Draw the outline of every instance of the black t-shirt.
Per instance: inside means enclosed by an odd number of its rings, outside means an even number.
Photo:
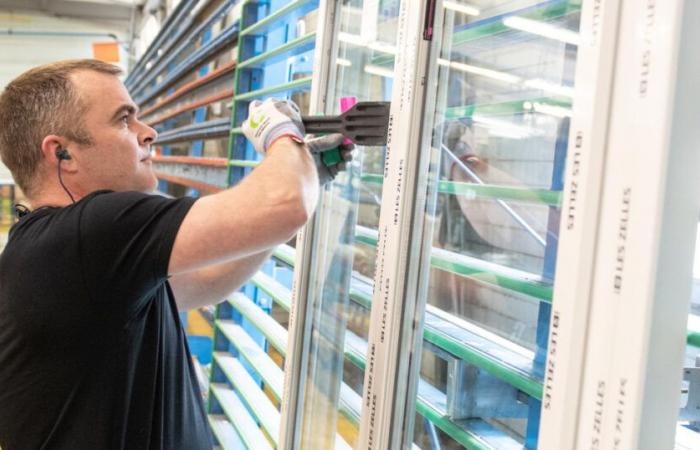
[[[143,193],[99,191],[65,208],[43,208],[26,215],[11,230],[8,243],[0,258],[0,447],[4,450],[63,449],[116,449],[211,450],[212,442],[187,342],[166,274],[176,232],[195,199],[171,199]]]

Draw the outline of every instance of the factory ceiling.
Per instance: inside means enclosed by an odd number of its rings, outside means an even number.
[[[131,18],[132,10],[136,5],[143,3],[143,0],[0,0],[0,12],[38,12],[52,16],[97,21],[124,22],[128,23]]]

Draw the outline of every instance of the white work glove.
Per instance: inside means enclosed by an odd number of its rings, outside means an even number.
[[[298,106],[291,101],[270,98],[263,101],[255,100],[250,103],[248,118],[242,123],[242,131],[258,152],[265,155],[273,142],[282,137],[288,136],[301,143],[304,136],[304,128]]]
[[[353,144],[343,144],[344,135],[336,133],[317,137],[310,137],[306,140],[306,144],[313,157],[316,164],[320,185],[323,186],[333,180],[338,173],[346,169],[348,163],[352,161],[354,146]],[[323,152],[328,150],[338,149],[340,152],[340,161],[328,165],[323,159]]]

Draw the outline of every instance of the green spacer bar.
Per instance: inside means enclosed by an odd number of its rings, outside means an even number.
[[[495,185],[480,185],[472,183],[440,180],[438,184],[438,192],[443,193],[457,195],[472,195],[487,198],[545,204],[551,206],[560,206],[561,202],[561,192],[544,189],[516,187]]]
[[[516,201],[540,204],[545,204],[551,206],[560,206],[561,202],[561,192],[544,189],[485,184],[487,185],[481,185],[465,182],[458,182],[446,180],[440,180],[438,183],[438,193],[457,195],[472,195],[477,197],[495,199],[510,201]],[[360,177],[362,182],[380,185],[383,184],[383,176],[379,174],[364,174]]]
[[[371,295],[364,293],[364,292],[353,287],[352,282],[350,286],[349,296],[356,302],[370,310],[372,301],[373,300]]]
[[[233,386],[239,398],[246,405],[248,410],[253,413],[252,416],[260,425],[265,434],[271,438],[276,447],[278,438],[279,426],[279,413],[272,403],[240,361],[231,355],[227,357],[225,356],[218,359],[218,366],[224,373]]]
[[[700,348],[700,332],[690,331],[689,331],[687,335],[687,343],[692,346]]]
[[[294,11],[303,7],[309,4],[312,0],[295,0],[269,15],[258,20],[254,23],[240,31],[240,35],[243,36],[265,32],[271,24]]]
[[[543,390],[542,383],[523,374],[510,367],[504,366],[486,354],[473,350],[447,335],[429,327],[424,327],[424,339],[429,342],[463,360],[483,369],[537,399],[541,399]],[[358,290],[351,287],[350,296],[359,303],[371,307],[371,297]],[[358,360],[355,355],[349,355],[346,350],[346,357],[359,368],[364,369],[364,360]]]
[[[296,249],[286,244],[283,244],[275,248],[272,255],[279,260],[293,267],[294,265]]]
[[[509,16],[516,16],[541,21],[547,21],[565,16],[571,14],[579,12],[581,8],[580,0],[563,0],[552,4],[546,1],[545,6],[535,6],[518,11],[513,11]],[[489,20],[485,18],[482,24],[477,23],[473,26],[453,34],[453,45],[457,45],[474,40],[496,35],[501,33],[515,30],[504,25],[502,20]]]
[[[344,350],[344,354],[345,358],[361,370],[365,370],[366,365],[365,356],[366,351],[361,348],[357,348],[353,345],[351,345],[354,340],[358,340],[362,338],[360,338],[355,336],[354,339],[346,339]],[[353,333],[348,330],[347,333],[353,336]]]
[[[208,418],[209,424],[216,438],[223,450],[231,450],[244,447],[245,446],[233,426],[228,420],[225,415],[220,415],[208,414]]]
[[[243,293],[238,292],[229,298],[228,302],[259,331],[264,335],[267,340],[282,356],[286,356],[287,336],[287,331],[270,315],[264,311]]]
[[[447,259],[431,255],[431,266],[456,274],[489,284],[494,285],[516,292],[531,296],[551,304],[553,296],[553,286],[533,280],[521,279],[491,271],[480,267],[476,267]]]
[[[240,70],[247,68],[253,68],[260,65],[269,64],[276,62],[281,58],[287,56],[294,56],[310,50],[315,42],[316,32],[312,32],[288,42],[270,51],[257,55],[238,64],[237,69]]]
[[[543,387],[542,383],[524,374],[520,373],[513,369],[505,366],[484,353],[465,348],[462,344],[456,341],[449,336],[436,330],[426,327],[424,330],[424,338],[428,341],[469,363],[486,371],[520,390],[537,399],[542,399]]]
[[[258,272],[249,280],[255,285],[268,295],[273,298],[273,300],[287,312],[291,309],[291,293],[287,288],[271,277],[261,272]]]
[[[283,380],[284,376],[283,371],[259,345],[253,341],[249,334],[239,326],[228,320],[216,319],[216,332],[220,333],[236,348],[239,353],[245,360],[262,379],[269,388],[276,400],[281,400],[283,388]],[[230,353],[222,352],[214,352],[214,361],[218,363],[217,359],[222,355],[230,356]]]
[[[430,258],[431,266],[452,273],[481,282],[534,297],[543,301],[551,303],[553,295],[553,287],[549,284],[542,282],[539,276],[525,272],[484,262],[474,258],[459,258],[457,254],[450,251],[438,248],[433,248]],[[357,242],[376,247],[377,243],[377,236],[371,230],[361,227],[356,230],[355,238]]]
[[[469,450],[492,450],[492,447],[450,420],[449,416],[438,410],[419,398],[416,403],[416,410],[419,414],[427,419],[456,441]]]
[[[571,100],[566,100],[550,97],[537,98],[496,103],[473,104],[453,107],[448,108],[445,113],[445,120],[451,120],[472,117],[477,114],[481,116],[498,116],[520,114],[528,112],[533,112],[533,110],[526,108],[526,104],[534,104],[536,103],[548,106],[560,108],[570,108],[572,104]]]
[[[312,77],[299,78],[288,83],[273,86],[253,91],[240,94],[234,97],[234,101],[238,102],[239,101],[253,99],[258,97],[262,97],[282,92],[300,90],[310,88],[312,79]]]

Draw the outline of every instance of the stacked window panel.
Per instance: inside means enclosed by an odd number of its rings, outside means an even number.
[[[580,13],[580,2],[565,1],[469,2],[470,10],[445,1],[440,54],[434,54],[438,68],[434,117],[425,120],[433,124],[430,184],[426,212],[429,223],[423,238],[433,246],[421,255],[427,275],[419,294],[426,296],[423,345],[416,408],[415,441],[422,446],[440,445],[450,448],[536,448],[559,229],[561,196],[572,106]],[[537,30],[552,30],[545,36]]]
[[[355,161],[323,191],[313,229],[312,248],[309,260],[296,270],[308,272],[307,290],[297,293],[298,301],[308,303],[308,314],[299,319],[308,329],[308,342],[303,350],[308,356],[300,370],[304,373],[298,386],[291,387],[299,390],[298,404],[289,408],[298,412],[292,420],[297,448],[357,448],[362,410],[361,400],[366,356],[375,254],[371,233],[377,227],[381,203],[381,183],[385,154],[385,147],[358,147]],[[322,112],[329,115],[341,114],[341,100],[366,101],[389,101],[391,97],[399,1],[380,2],[348,0],[329,3],[329,15],[336,20],[327,24],[328,66],[328,81],[318,94],[324,99]]]
[[[287,355],[289,311],[291,307],[292,272],[295,252],[293,241],[276,249],[273,256],[243,288],[217,307],[215,315],[214,346],[209,399],[209,419],[218,445],[225,449],[264,449],[278,447],[285,360]],[[227,122],[226,185],[235,185],[259,163],[261,157],[241,133],[241,125],[247,116],[250,102],[271,97],[289,98],[299,105],[303,113],[308,113],[314,52],[317,1],[298,0],[294,1],[248,1],[241,4],[240,24],[233,91]]]

